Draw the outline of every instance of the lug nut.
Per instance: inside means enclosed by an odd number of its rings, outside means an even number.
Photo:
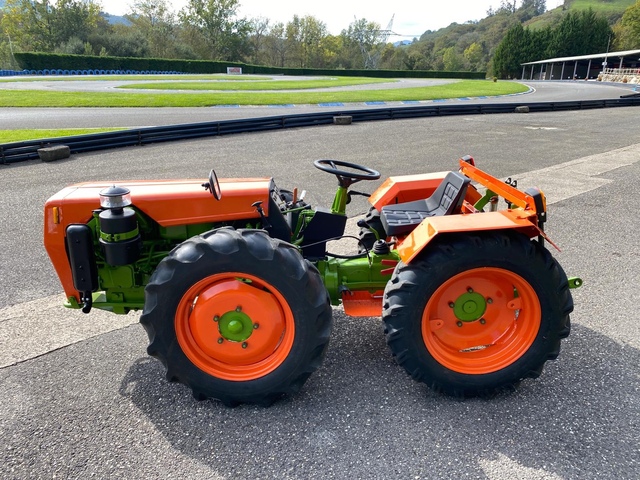
[[[484,324],[482,325],[486,324],[486,320],[483,318],[480,319],[480,324]]]
[[[467,290],[468,293],[473,293],[473,289],[470,287],[468,287]]]
[[[218,343],[221,344],[225,341],[224,340],[221,336],[218,340]]]
[[[243,342],[242,344],[242,348],[245,349],[248,347],[248,343],[247,342]]]
[[[493,299],[491,298],[487,298],[487,302],[488,304],[492,304],[493,303]]]
[[[464,324],[460,321],[458,321],[457,324],[458,327],[462,327],[463,325]]]
[[[257,323],[255,324],[253,324],[253,329],[257,329],[259,328],[259,324]]]
[[[213,321],[216,322],[220,321],[219,320],[219,316],[217,315],[213,317]]]
[[[454,308],[455,306],[454,302],[449,302],[448,306],[451,308]]]
[[[240,312],[242,311],[242,307],[241,306],[237,306],[235,310],[236,312]]]

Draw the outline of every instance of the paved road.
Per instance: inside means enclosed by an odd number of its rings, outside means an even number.
[[[387,102],[383,107],[362,104],[347,104],[343,107],[314,105],[276,106],[260,106],[192,108],[0,108],[0,129],[36,128],[42,129],[59,128],[139,127],[215,121],[314,112],[335,111],[341,109],[365,109],[416,105],[399,102]],[[530,93],[521,95],[497,97],[455,99],[438,101],[438,104],[457,103],[506,103],[604,99],[617,98],[632,91],[633,86],[618,84],[604,84],[597,82],[583,82],[528,81],[523,83],[531,87]],[[66,82],[48,82],[61,89]],[[14,87],[15,84],[0,83],[0,88]],[[370,86],[347,87],[361,89],[379,86],[375,84]],[[101,82],[73,82],[83,84],[92,84]],[[419,104],[433,104],[433,101],[426,101]],[[41,82],[30,82],[36,85]]]
[[[52,165],[33,161],[0,167],[4,199],[0,204],[0,420],[0,477],[7,478],[97,477],[102,478],[326,478],[633,479],[640,469],[640,354],[640,327],[635,314],[640,299],[636,286],[640,263],[635,200],[640,197],[640,108],[619,108],[594,111],[449,117],[330,126],[241,135],[85,154]],[[549,364],[540,379],[524,382],[517,392],[488,400],[457,401],[435,394],[410,379],[392,360],[383,340],[379,319],[347,319],[339,308],[334,311],[335,327],[326,361],[298,395],[266,409],[244,406],[231,410],[211,401],[195,402],[185,387],[165,382],[161,364],[145,355],[146,337],[135,316],[117,317],[97,313],[86,316],[60,308],[60,289],[41,247],[42,205],[46,198],[70,182],[95,179],[202,177],[214,166],[221,177],[273,175],[279,185],[306,187],[313,204],[329,204],[336,180],[310,166],[315,158],[335,158],[367,164],[388,175],[455,168],[454,159],[465,154],[474,154],[480,166],[501,177],[511,176],[546,189],[551,203],[548,233],[563,251],[555,254],[569,274],[582,276],[586,285],[574,294],[573,330],[557,361]],[[361,202],[351,212],[365,211]]]

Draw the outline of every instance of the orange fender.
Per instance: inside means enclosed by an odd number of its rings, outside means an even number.
[[[399,240],[397,247],[398,254],[403,262],[408,264],[437,236],[442,234],[463,232],[468,234],[483,231],[515,229],[532,238],[541,234],[540,229],[536,226],[537,218],[535,212],[519,210],[505,210],[472,214],[441,216],[426,218],[407,236]]]

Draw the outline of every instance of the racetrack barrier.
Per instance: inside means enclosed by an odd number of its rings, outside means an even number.
[[[155,143],[240,133],[265,131],[288,128],[295,128],[322,125],[333,125],[335,116],[352,116],[352,123],[369,121],[418,118],[437,116],[508,113],[513,113],[516,106],[528,106],[530,113],[619,107],[640,106],[640,97],[635,96],[615,99],[555,102],[477,104],[429,105],[409,107],[400,107],[334,111],[318,113],[311,113],[211,122],[128,129],[119,131],[9,143],[0,145],[0,164],[7,164],[39,158],[37,150],[58,145],[69,146],[71,154],[119,147],[138,146]]]

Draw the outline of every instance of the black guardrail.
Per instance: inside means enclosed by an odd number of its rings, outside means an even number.
[[[332,124],[335,116],[351,116],[353,122],[430,117],[435,116],[510,113],[514,112],[516,106],[528,106],[530,112],[560,111],[635,106],[640,106],[640,97],[599,100],[523,103],[430,105],[411,107],[400,107],[333,111],[329,112],[301,114],[223,121],[141,128],[102,133],[18,142],[0,145],[0,163],[6,164],[39,158],[37,149],[58,145],[67,145],[72,153],[78,153],[119,147],[136,146],[154,143],[239,133],[266,131],[271,130]]]

